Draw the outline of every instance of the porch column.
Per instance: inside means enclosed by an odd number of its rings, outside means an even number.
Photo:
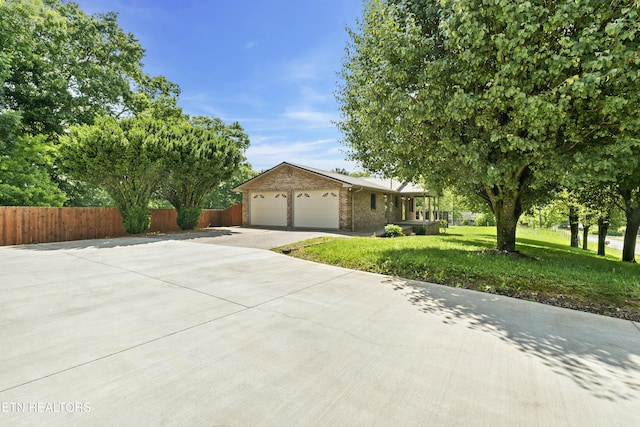
[[[393,218],[392,214],[392,210],[391,197],[388,195],[384,195],[385,205],[385,220],[387,224],[392,223],[391,219]]]
[[[423,224],[426,223],[427,219],[427,197],[424,193],[423,195]]]

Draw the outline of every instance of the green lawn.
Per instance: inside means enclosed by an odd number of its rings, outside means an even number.
[[[569,247],[568,239],[551,231],[520,228],[517,234],[517,249],[522,256],[498,254],[490,250],[495,247],[495,227],[450,227],[443,236],[414,236],[395,238],[362,237],[358,238],[324,238],[320,240],[303,242],[290,246],[301,248],[291,252],[291,255],[313,261],[373,272],[511,296],[571,308],[640,321],[640,265],[622,263],[620,251],[607,247],[607,257],[597,257],[595,244],[591,245],[589,251]],[[321,243],[304,246],[310,243]]]

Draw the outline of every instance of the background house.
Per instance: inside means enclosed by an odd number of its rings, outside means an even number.
[[[242,192],[242,225],[335,229],[347,231],[357,231],[377,228],[390,223],[421,220],[428,221],[435,218],[435,213],[429,209],[425,212],[417,212],[415,200],[418,196],[429,202],[427,206],[437,206],[437,194],[426,191],[414,184],[406,184],[389,179],[354,177],[324,170],[283,162],[238,186],[233,190]]]

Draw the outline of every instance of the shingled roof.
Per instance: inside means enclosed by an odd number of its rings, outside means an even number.
[[[395,179],[388,179],[372,177],[355,177],[311,167],[286,162],[282,162],[274,167],[265,171],[235,188],[234,191],[242,191],[242,187],[248,183],[268,173],[284,166],[289,166],[327,178],[337,181],[348,187],[359,187],[377,191],[391,192],[395,193],[404,194],[422,195],[423,194],[436,196],[431,191],[425,190],[420,185],[412,183],[404,183]]]

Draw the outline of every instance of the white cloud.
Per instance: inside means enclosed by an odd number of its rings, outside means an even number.
[[[337,142],[333,139],[323,139],[312,141],[288,141],[282,140],[274,142],[269,142],[269,140],[273,141],[274,138],[270,138],[262,137],[260,143],[257,143],[251,146],[248,150],[253,155],[271,155],[275,152],[282,153],[290,153],[294,154],[314,152],[331,147]]]
[[[343,168],[349,171],[363,170],[357,163],[345,159],[345,149],[339,145],[335,139],[299,140],[291,141],[280,138],[262,137],[252,138],[252,144],[247,151],[246,156],[255,171],[262,171],[273,167],[285,161],[291,163],[327,170],[331,170],[335,168]]]
[[[320,51],[315,51],[289,61],[283,64],[280,74],[281,78],[286,81],[308,81],[325,80],[329,77],[334,78],[334,72],[331,68],[333,51],[324,52]]]
[[[208,95],[203,93],[198,93],[179,97],[179,104],[183,109],[185,113],[192,115],[202,115],[213,116],[221,118],[224,120],[223,113],[219,110],[213,107]]]
[[[333,100],[333,98],[330,93],[328,93],[325,91],[320,92],[315,88],[308,86],[301,86],[300,89],[300,96],[303,101],[308,104],[315,103],[324,103]]]
[[[241,107],[259,108],[263,107],[265,103],[260,97],[247,94],[240,93],[232,97],[213,97],[206,93],[193,93],[181,95],[179,99],[179,104],[183,109],[185,113],[192,115],[206,115],[218,117],[225,121],[237,121],[241,123],[248,122],[259,122],[264,119],[260,119],[247,117],[238,117],[228,113],[229,110]],[[218,108],[223,105],[225,108]]]
[[[322,139],[307,141],[291,141],[279,138],[258,137],[252,139],[252,143],[245,154],[255,170],[263,170],[274,166],[284,161],[300,164],[313,167],[324,168],[329,167],[329,169],[339,167],[344,162],[342,153],[337,153],[335,149],[336,143],[336,139]]]
[[[337,115],[325,112],[311,110],[297,109],[289,109],[284,115],[285,118],[291,120],[295,123],[300,123],[304,128],[309,126],[316,128],[334,127],[331,121],[337,120]]]
[[[318,65],[314,62],[293,62],[286,65],[284,73],[282,74],[282,78],[286,80],[318,80],[322,78]]]

